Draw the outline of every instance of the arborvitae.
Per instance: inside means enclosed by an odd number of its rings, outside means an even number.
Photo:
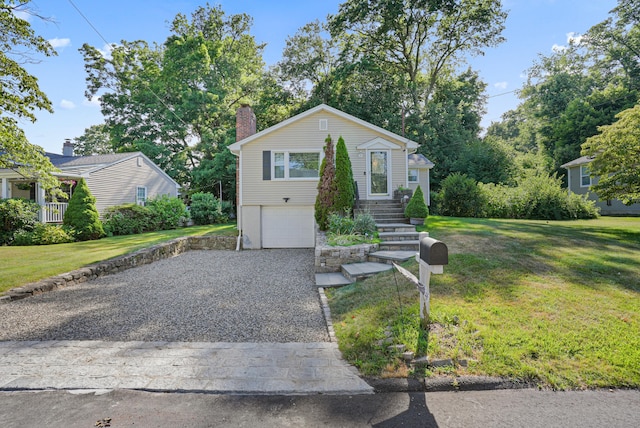
[[[333,202],[335,198],[335,172],[333,143],[329,134],[325,141],[324,154],[324,158],[321,164],[320,171],[320,180],[318,184],[318,192],[315,204],[315,218],[320,230],[326,230],[328,225],[328,218],[333,208]]]
[[[425,219],[428,215],[428,208],[425,202],[422,190],[418,185],[410,200],[405,209],[405,217],[410,218]]]
[[[91,194],[85,180],[81,178],[73,189],[73,193],[63,218],[63,224],[74,229],[76,239],[82,241],[98,239],[105,235],[102,224],[99,218],[99,214],[95,205],[96,199]]]
[[[336,192],[333,204],[333,212],[340,214],[345,214],[351,212],[354,203],[355,193],[352,167],[344,139],[341,136],[338,140],[336,147],[335,174],[334,185]]]

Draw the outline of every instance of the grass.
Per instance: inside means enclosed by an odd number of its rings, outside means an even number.
[[[0,246],[0,293],[15,287],[73,270],[95,263],[132,252],[183,236],[206,235],[210,234],[221,235],[235,235],[237,231],[235,224],[229,224],[191,227],[133,235],[104,238],[99,240],[44,246]]]
[[[366,375],[397,376],[452,374],[469,374],[501,376],[556,389],[573,389],[607,387],[640,387],[640,218],[619,218],[605,217],[595,220],[557,222],[429,217],[426,229],[433,237],[446,243],[449,249],[449,265],[445,266],[443,275],[431,275],[431,316],[428,332],[419,328],[418,291],[397,273],[384,274],[328,293],[338,339],[343,355]],[[394,344],[404,344],[418,355],[427,354],[431,360],[451,359],[453,364],[423,372],[411,372],[396,353],[388,350],[388,344],[382,342],[387,336]],[[418,275],[416,262],[408,262],[406,267]]]

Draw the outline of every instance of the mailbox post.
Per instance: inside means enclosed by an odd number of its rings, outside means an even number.
[[[420,292],[420,316],[423,327],[426,327],[429,319],[430,309],[430,290],[429,286],[431,274],[442,274],[444,265],[448,264],[448,249],[446,245],[440,241],[430,238],[426,232],[421,232],[419,239],[419,252],[416,256],[419,263],[419,282],[424,288],[424,292]]]

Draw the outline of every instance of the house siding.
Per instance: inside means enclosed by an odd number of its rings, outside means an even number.
[[[295,180],[263,180],[263,151],[323,150],[327,135],[331,135],[335,145],[340,136],[344,138],[352,165],[353,177],[357,181],[361,199],[366,199],[366,152],[357,150],[356,147],[377,137],[390,140],[385,136],[328,112],[318,112],[288,126],[270,133],[242,147],[242,180],[243,184],[242,205],[281,205],[285,203],[283,198],[289,198],[288,205],[314,205],[316,196],[318,180],[301,181]],[[392,187],[390,191],[399,186],[406,186],[407,179],[406,158],[406,151],[392,150]],[[320,119],[327,120],[328,130],[320,130]],[[395,144],[404,146],[402,141],[389,141]]]
[[[408,188],[415,192],[419,184],[423,193],[424,198],[427,205],[430,205],[430,192],[429,175],[430,171],[429,168],[423,167],[418,167],[410,166],[409,169],[418,169],[418,182],[408,182]]]
[[[568,168],[568,187],[570,192],[582,195],[588,194],[588,199],[596,202],[596,206],[599,208],[602,215],[631,215],[636,216],[640,215],[640,204],[633,204],[629,206],[625,205],[619,200],[611,200],[609,205],[606,200],[600,200],[597,195],[592,191],[590,187],[585,187],[581,186],[581,182],[580,165],[579,165]],[[598,183],[598,177],[591,177],[591,184],[594,185]]]
[[[147,188],[147,198],[152,198],[164,194],[177,197],[177,190],[174,183],[155,169],[150,160],[141,156],[133,158],[111,165],[91,173],[86,180],[88,187],[97,201],[96,206],[101,216],[107,207],[136,202],[136,187],[143,186]]]

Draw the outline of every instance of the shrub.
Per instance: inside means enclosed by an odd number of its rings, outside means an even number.
[[[190,209],[190,215],[196,225],[203,225],[227,222],[229,220],[222,211],[222,205],[219,199],[215,198],[213,194],[209,193],[200,192],[192,195]]]
[[[354,233],[354,219],[349,215],[340,214],[336,213],[331,213],[328,218],[328,224],[327,231],[332,234],[339,235],[350,235]]]
[[[424,219],[429,215],[428,208],[425,202],[424,198],[423,193],[420,186],[418,186],[412,196],[407,205],[405,209],[405,217],[409,218]]]
[[[95,205],[95,200],[86,184],[85,180],[81,178],[76,185],[63,218],[63,224],[75,230],[75,238],[81,241],[98,239],[105,235],[105,233]]]
[[[17,246],[38,245],[46,245],[75,242],[74,231],[59,225],[38,223],[32,231],[28,231],[22,230],[16,233],[15,238],[12,244]]]
[[[329,216],[332,211],[333,203],[335,196],[335,172],[333,144],[330,135],[325,140],[324,155],[319,172],[320,178],[317,189],[318,189],[315,204],[315,219],[320,230],[327,230],[328,226]]]
[[[361,213],[352,218],[349,212],[343,214],[333,213],[329,215],[328,222],[328,233],[335,235],[356,235],[373,237],[377,230],[377,227],[374,219],[370,213]]]
[[[38,223],[38,213],[40,208],[38,204],[34,202],[21,199],[5,199],[0,201],[0,245],[10,244],[13,240],[16,233],[20,231],[31,231]]]
[[[345,142],[343,138],[339,137],[336,147],[335,172],[334,183],[335,192],[332,207],[332,211],[341,214],[352,211],[355,197],[355,192],[352,168]]]
[[[153,229],[155,222],[153,215],[150,209],[146,207],[132,203],[118,206],[108,207],[104,215],[105,222],[104,223],[105,232],[110,236],[117,235],[128,235],[142,233]]]
[[[439,213],[446,216],[469,217],[475,217],[483,212],[484,204],[484,196],[477,185],[475,181],[464,174],[455,173],[448,176],[441,184],[440,196],[441,200],[439,208]]]
[[[148,208],[150,215],[150,219],[149,224],[150,230],[162,230],[175,229],[187,219],[189,218],[189,214],[183,201],[179,198],[166,195],[161,195],[147,201],[146,207]]]

